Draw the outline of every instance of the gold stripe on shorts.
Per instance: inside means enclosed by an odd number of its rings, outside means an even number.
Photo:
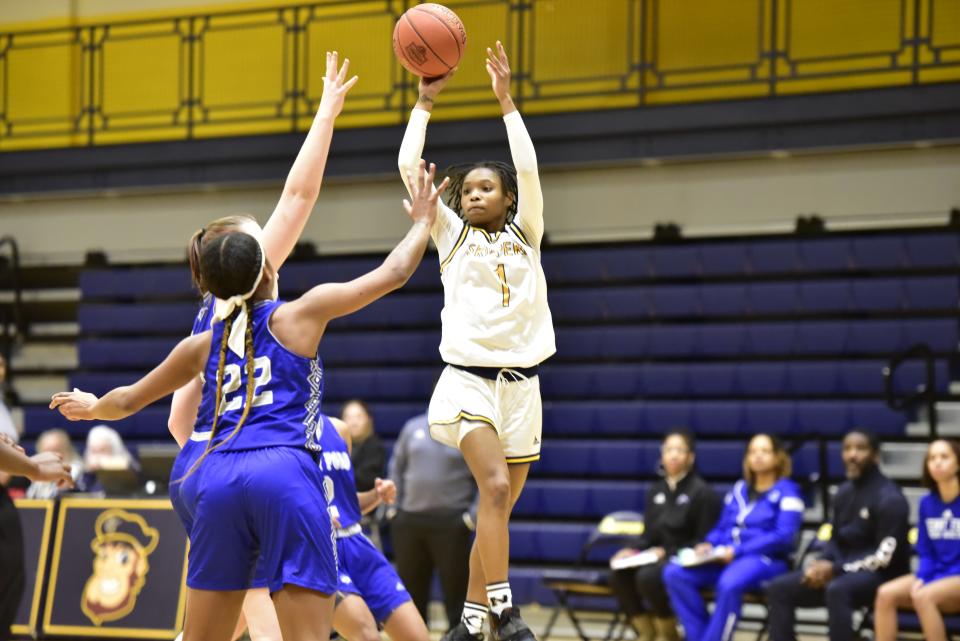
[[[461,410],[454,418],[448,420],[438,421],[433,421],[430,425],[451,425],[465,419],[470,421],[483,422],[488,424],[496,430],[496,426],[493,420],[484,416],[469,413]]]

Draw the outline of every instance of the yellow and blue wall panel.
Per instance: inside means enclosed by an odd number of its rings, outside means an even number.
[[[442,97],[434,118],[465,120],[499,115],[483,65],[485,47],[501,39],[511,55],[514,97],[525,113],[540,114],[603,110],[960,81],[960,0],[550,0],[445,0],[464,20],[470,40],[459,70]],[[351,58],[351,70],[362,79],[349,95],[339,127],[376,127],[402,124],[416,97],[416,80],[395,61],[391,44],[393,24],[413,0],[323,0],[283,3],[266,0],[181,14],[129,14],[78,20],[75,24],[0,29],[0,150],[89,145],[280,133],[307,129],[320,100],[325,50],[337,50]]]
[[[23,533],[25,575],[25,590],[11,629],[14,634],[35,637],[40,610],[42,593],[46,580],[47,563],[54,516],[54,504],[53,500],[16,499],[15,504],[18,511]]]

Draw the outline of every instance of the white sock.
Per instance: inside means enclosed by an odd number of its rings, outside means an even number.
[[[491,611],[498,616],[506,609],[512,607],[512,592],[508,581],[503,583],[488,584],[486,588]]]
[[[467,601],[464,605],[461,620],[465,625],[470,633],[474,635],[482,633],[488,610],[487,606]]]

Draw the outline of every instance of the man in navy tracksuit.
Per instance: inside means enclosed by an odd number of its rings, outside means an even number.
[[[909,506],[900,488],[878,470],[879,442],[875,436],[855,429],[844,437],[842,455],[848,481],[839,487],[834,502],[834,513],[831,522],[832,536],[823,548],[819,558],[802,569],[782,576],[770,583],[767,588],[771,641],[794,641],[795,607],[827,607],[830,641],[854,640],[852,625],[853,610],[872,604],[878,586],[886,581],[909,572],[910,549],[907,541]]]
[[[779,440],[765,434],[758,434],[751,440],[745,461],[745,479],[738,481],[725,498],[725,505],[719,522],[706,538],[706,542],[697,546],[698,554],[716,557],[718,561],[687,568],[674,561],[666,566],[663,577],[674,610],[689,641],[728,641],[733,638],[740,612],[744,592],[760,588],[767,581],[789,570],[788,558],[793,550],[802,521],[804,505],[797,485],[789,479],[790,461]],[[708,614],[700,591],[706,588],[715,589],[715,608],[712,616]]]

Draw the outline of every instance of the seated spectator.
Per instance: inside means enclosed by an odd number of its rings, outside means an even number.
[[[848,480],[839,487],[833,503],[833,516],[830,521],[831,537],[819,558],[802,569],[774,579],[767,588],[771,641],[795,641],[795,607],[828,607],[829,641],[852,641],[856,636],[853,630],[853,611],[871,605],[879,585],[909,571],[910,549],[907,541],[909,506],[898,485],[883,475],[878,467],[880,443],[876,436],[861,430],[853,430],[843,440],[842,457]]]
[[[36,448],[38,453],[50,452],[59,455],[60,459],[70,466],[72,478],[77,491],[85,491],[82,481],[84,470],[84,462],[74,448],[67,432],[62,429],[52,429],[42,432],[37,441]],[[28,488],[26,494],[27,498],[38,499],[51,499],[59,495],[63,490],[55,482],[43,481],[34,481]]]
[[[385,448],[374,430],[373,418],[368,406],[364,401],[357,399],[348,400],[343,406],[341,419],[348,425],[353,444],[351,459],[355,475],[357,491],[368,491],[374,488],[375,480],[383,476],[386,459]]]
[[[802,521],[804,506],[797,484],[790,480],[791,461],[781,442],[772,435],[757,434],[750,440],[744,460],[744,476],[725,497],[720,520],[702,543],[696,546],[694,555],[684,555],[671,561],[664,570],[664,581],[674,610],[688,639],[702,641],[727,641],[732,638],[739,616],[744,592],[759,589],[769,580],[788,571],[790,559]],[[701,590],[709,588],[715,590],[715,607],[712,615],[708,614]]]
[[[940,439],[931,443],[926,454],[922,476],[924,485],[932,490],[921,501],[919,508],[918,539],[916,546],[919,562],[916,574],[908,574],[883,584],[877,592],[874,609],[876,641],[895,641],[898,631],[897,610],[911,607],[917,612],[925,641],[944,641],[948,639],[943,618],[944,613],[960,612],[960,477],[960,446],[957,442]]]
[[[92,428],[88,434],[84,454],[84,474],[82,482],[86,492],[102,492],[104,488],[97,478],[97,472],[103,469],[117,470],[122,469],[138,470],[138,466],[117,431],[105,425],[99,425]]]
[[[658,638],[668,641],[679,640],[676,623],[663,582],[663,571],[670,558],[680,549],[692,546],[703,540],[716,522],[720,511],[719,495],[694,471],[695,456],[693,435],[685,430],[676,430],[667,434],[661,445],[660,479],[647,490],[645,499],[644,532],[629,548],[619,551],[614,558],[625,558],[643,551],[651,551],[657,556],[658,562],[615,571],[611,574],[611,585],[623,610],[629,617],[638,634],[637,641],[652,641]]]

